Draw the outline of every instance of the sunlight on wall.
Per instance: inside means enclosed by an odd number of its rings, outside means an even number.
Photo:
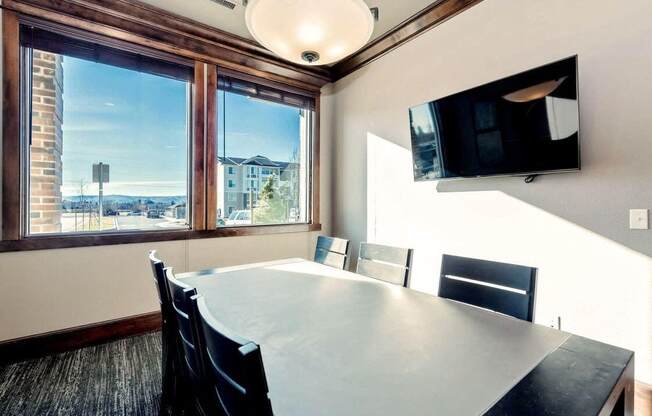
[[[590,231],[499,191],[437,193],[437,182],[414,183],[412,176],[412,163],[410,151],[371,133],[367,133],[367,214],[367,241],[415,248],[411,288],[436,294],[441,257],[444,253],[533,266],[539,268],[534,321],[539,324],[550,325],[561,315],[563,330],[633,350],[636,354],[636,378],[647,383],[652,382],[652,306],[647,300],[652,294],[652,259]]]

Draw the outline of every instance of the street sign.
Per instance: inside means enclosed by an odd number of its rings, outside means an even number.
[[[92,179],[93,183],[109,183],[109,164],[99,163],[97,164],[93,164],[92,171]]]
[[[103,222],[103,184],[109,182],[109,165],[101,162],[97,164],[93,164],[92,170],[93,182],[99,184],[98,206],[99,226],[100,231],[102,230]]]

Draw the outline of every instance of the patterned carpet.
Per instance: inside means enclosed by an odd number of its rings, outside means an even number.
[[[158,415],[161,388],[161,371],[160,367],[161,347],[161,333],[157,332],[42,358],[8,365],[0,368],[0,416],[79,415],[116,416],[125,415],[153,416]]]

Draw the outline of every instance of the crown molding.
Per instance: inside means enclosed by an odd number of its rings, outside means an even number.
[[[318,91],[325,84],[336,81],[352,73],[421,34],[481,2],[483,0],[439,0],[414,15],[352,55],[330,67],[296,65],[280,58],[256,42],[209,26],[136,0],[2,0],[2,8],[14,11],[22,15],[34,17],[172,53],[188,58],[218,65],[230,69],[310,91]]]
[[[359,51],[331,67],[331,79],[336,81],[352,73],[428,30],[444,22],[462,12],[480,3],[483,0],[441,0],[435,2],[406,20],[382,36],[368,44]]]
[[[194,59],[312,91],[316,91],[331,80],[329,69],[325,68],[296,65],[279,58],[255,42],[140,2],[136,0],[2,0],[2,8],[27,16],[34,17],[79,29]]]

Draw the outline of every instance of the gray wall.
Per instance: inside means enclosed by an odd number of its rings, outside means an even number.
[[[652,15],[652,2],[645,0],[617,1],[613,0],[487,0],[410,42],[335,84],[332,96],[335,102],[334,135],[333,227],[336,234],[357,242],[367,240],[416,248],[413,280],[415,289],[435,293],[441,253],[450,253],[531,265],[540,267],[536,321],[547,326],[561,316],[563,329],[637,350],[637,378],[652,382],[652,231],[628,230],[628,209],[652,207],[652,132],[649,100],[652,95],[652,26],[647,18]],[[528,186],[520,177],[421,183],[412,183],[408,115],[409,107],[575,54],[579,54],[581,119],[582,172],[544,176]]]

